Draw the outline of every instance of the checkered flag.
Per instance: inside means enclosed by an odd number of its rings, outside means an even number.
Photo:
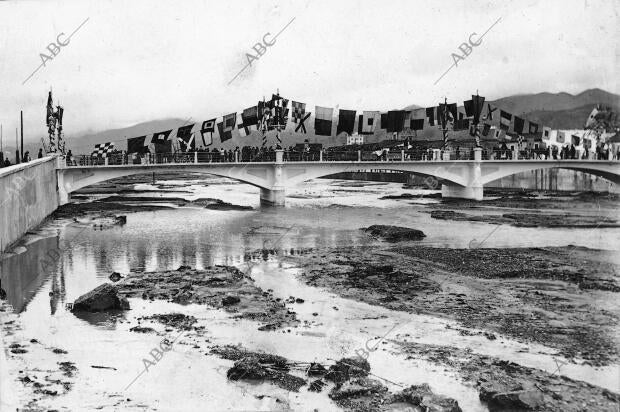
[[[97,144],[96,143],[95,148],[91,155],[97,157],[102,157],[104,158],[108,156],[106,155],[114,150],[114,143],[112,142],[106,142],[108,143]]]
[[[306,104],[294,101],[292,101],[292,110],[293,108],[292,116],[292,120],[294,123],[298,123],[304,117]]]

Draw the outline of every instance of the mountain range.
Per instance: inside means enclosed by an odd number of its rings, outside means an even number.
[[[620,96],[597,88],[574,95],[567,93],[543,93],[515,95],[489,101],[493,106],[539,124],[556,129],[576,129],[583,128],[587,117],[597,104],[610,106],[615,113],[620,112]],[[67,148],[71,148],[74,154],[91,152],[95,144],[112,141],[117,142],[116,147],[121,150],[126,149],[126,138],[145,135],[149,136],[158,131],[173,129],[192,122],[196,123],[194,130],[198,129],[203,119],[166,118],[141,123],[128,127],[108,130],[87,134],[67,140]],[[283,146],[288,146],[303,142],[306,138],[312,143],[322,143],[326,146],[342,145],[346,143],[346,137],[342,136],[323,137],[312,134],[300,134],[287,131],[282,133]],[[261,146],[261,135],[254,130],[251,135],[246,137],[236,137],[223,143],[214,142],[212,147],[224,148],[228,149],[244,145]],[[366,141],[379,141],[386,138],[386,134],[383,130],[371,137],[367,137]],[[39,146],[38,142],[25,145],[32,155],[37,153]],[[413,110],[423,107],[413,104],[402,109]],[[5,147],[5,152],[14,153],[14,148]],[[200,134],[196,133],[197,144],[201,146]],[[313,124],[314,118],[312,115],[305,124]],[[499,117],[499,110],[494,113],[494,120]],[[274,138],[270,137],[269,145],[274,144]],[[430,135],[438,135],[434,129]],[[337,110],[333,111],[337,118]]]

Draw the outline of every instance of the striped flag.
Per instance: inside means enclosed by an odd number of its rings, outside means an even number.
[[[502,110],[500,110],[500,129],[507,131],[509,130],[512,120],[512,114],[509,113]]]
[[[323,136],[331,136],[332,132],[332,128],[333,108],[322,107],[317,105],[315,108],[315,134]]]

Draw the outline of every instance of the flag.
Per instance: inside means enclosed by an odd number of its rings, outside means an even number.
[[[597,116],[599,112],[599,108],[597,107],[595,107],[592,111],[587,120],[586,121],[585,128],[589,128],[591,126],[596,123],[596,116]],[[51,93],[50,91],[50,95],[51,97]]]
[[[482,133],[483,136],[487,136],[489,133],[491,127],[490,124],[486,123],[484,123]]]
[[[403,130],[406,112],[402,110],[398,110],[396,111],[388,111],[387,116],[387,132],[390,133],[399,132]]]
[[[299,118],[298,120],[298,124],[295,129],[295,132],[297,132],[305,134],[307,133],[307,129],[306,128],[305,123],[311,115],[311,112],[309,112],[305,114],[305,116]]]
[[[500,110],[500,129],[507,131],[509,130],[511,123],[512,115],[509,113],[502,110]]]
[[[502,130],[500,129],[494,129],[494,137],[495,139],[499,139],[501,135]]]
[[[241,136],[244,137],[248,136],[251,132],[250,128],[249,126],[251,125],[245,123],[243,115],[243,112],[238,114],[237,123],[237,127]]]
[[[580,137],[576,135],[571,135],[572,144],[575,146],[579,146],[580,142]]]
[[[236,112],[224,116],[223,121],[217,124],[218,129],[220,137],[222,143],[232,138],[232,133],[236,125]]]
[[[410,128],[413,130],[423,130],[424,124],[424,119],[411,119],[410,122]]]
[[[162,144],[168,140],[169,136],[172,131],[172,129],[169,130],[155,133],[151,139],[151,143],[158,144]]]
[[[453,129],[454,131],[465,130],[469,129],[469,127],[470,119],[459,119],[454,123],[454,127]]]
[[[383,129],[387,129],[388,120],[387,113],[381,113],[380,116],[380,128]]]
[[[591,139],[587,138],[589,139],[584,138],[583,141],[583,147],[586,149],[591,149],[592,145],[592,143]]]
[[[253,106],[243,110],[243,111],[241,115],[242,119],[244,125],[249,126],[253,125],[257,125],[259,121],[258,108],[257,106]]]
[[[50,121],[52,117],[53,119],[53,106],[52,93],[50,89],[48,96],[47,105],[46,121],[46,125],[50,126],[51,122]]]
[[[346,110],[340,109],[339,112],[338,122],[337,126],[336,135],[340,134],[341,132],[345,132],[350,135],[353,134],[355,120],[356,110]]]
[[[380,117],[380,112],[376,111],[363,111],[363,113],[359,116],[358,131],[359,134],[368,135],[374,133],[376,128],[377,122]]]
[[[95,148],[91,155],[94,156],[99,157],[103,157],[103,158],[107,157],[107,154],[112,152],[114,149],[114,142],[105,142],[107,143],[97,144],[96,143]]]
[[[474,111],[473,100],[466,100],[468,101],[464,101],[464,106],[465,112],[467,117],[473,117],[474,113]]]
[[[523,128],[524,130],[525,123],[524,119],[521,118],[517,116],[515,116],[514,121],[514,131],[519,134],[523,133]]]
[[[333,111],[333,108],[328,108],[319,106],[315,106],[315,134],[323,136],[331,136]]]
[[[492,107],[489,102],[487,105],[487,120],[493,120],[493,118],[492,113],[496,111],[497,109],[497,107],[493,108]]]
[[[204,121],[203,121],[200,132],[202,140],[204,146],[210,146],[213,142],[213,133],[215,132],[216,118]],[[205,135],[209,132],[209,136]]]
[[[435,125],[435,107],[428,107],[430,108],[426,108],[426,118],[427,118],[430,125],[433,126]]]
[[[306,104],[300,102],[292,101],[292,120],[294,123],[298,123],[304,117]]]
[[[184,152],[188,152],[196,149],[194,134],[191,131],[194,125],[195,124],[192,124],[179,127],[177,131],[177,138],[179,145],[180,150]]]
[[[565,143],[565,132],[561,131],[558,131],[556,137],[556,141],[559,143]]]
[[[538,124],[534,123],[530,121],[529,124],[529,132],[530,134],[534,134],[538,132]]]
[[[128,139],[127,142],[127,153],[137,153],[141,154],[145,152],[145,147],[144,142],[145,144],[146,135],[144,136],[136,137]]]
[[[542,131],[542,139],[545,140],[550,140],[551,128],[549,127],[543,126]]]
[[[472,95],[472,102],[473,118],[473,122],[476,126],[479,122],[480,118],[480,116],[484,107],[485,97],[477,95],[476,96]]]
[[[57,109],[56,116],[58,120],[59,129],[62,130],[62,123],[64,111],[64,108],[61,106],[57,106]]]
[[[450,104],[440,103],[437,109],[437,116],[443,129],[447,129],[448,123],[453,123],[456,119],[457,114],[456,111],[456,103]]]

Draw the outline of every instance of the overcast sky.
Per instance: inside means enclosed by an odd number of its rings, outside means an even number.
[[[477,90],[489,100],[514,94],[565,91],[573,94],[596,87],[619,94],[617,76],[620,21],[614,0],[546,1],[332,1],[141,1],[107,0],[73,1],[40,1],[0,2],[0,121],[4,126],[5,141],[14,138],[21,108],[24,112],[26,142],[46,135],[44,120],[47,91],[52,87],[54,96],[65,106],[65,133],[71,136],[170,117],[205,119],[248,107],[279,88],[283,96],[311,104],[360,110],[386,110],[414,104],[435,105],[445,96],[460,103]],[[269,32],[273,36],[294,19],[265,53],[229,85],[229,81],[247,64],[246,53]],[[474,33],[473,41],[501,18],[469,55],[435,84],[436,80],[453,64],[452,53]],[[57,55],[22,84],[42,62],[40,53],[50,54],[45,47],[58,38],[63,42],[82,22],[86,21]]]

